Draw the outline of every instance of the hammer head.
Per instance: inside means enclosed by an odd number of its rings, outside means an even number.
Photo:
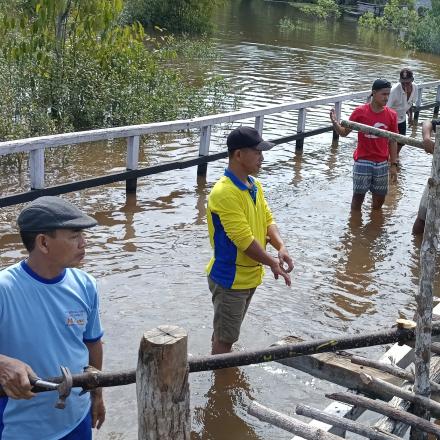
[[[66,405],[66,399],[70,394],[72,387],[73,381],[72,376],[69,369],[66,367],[60,366],[63,379],[61,383],[58,386],[58,390],[59,396],[58,400],[55,405],[55,408],[64,409]]]

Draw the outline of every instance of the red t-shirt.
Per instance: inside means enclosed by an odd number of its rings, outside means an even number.
[[[397,114],[392,108],[386,107],[378,113],[374,112],[371,108],[370,102],[356,108],[351,115],[349,120],[396,133],[398,132]],[[354,160],[362,159],[376,162],[380,162],[388,160],[389,153],[388,138],[380,137],[358,131],[358,142],[357,147],[353,154]]]

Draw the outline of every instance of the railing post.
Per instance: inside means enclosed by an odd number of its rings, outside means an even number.
[[[418,120],[419,115],[420,111],[419,109],[421,105],[422,101],[423,88],[419,86],[418,91],[418,96],[416,104],[416,109],[414,113],[414,121],[417,122]]]
[[[138,168],[139,154],[139,140],[140,142],[139,136],[131,136],[127,138],[127,151],[126,170],[134,170]],[[126,193],[136,193],[137,187],[137,178],[131,179],[126,179]]]
[[[211,126],[202,126],[201,131],[199,149],[199,157],[209,155],[210,140],[211,134]],[[207,172],[207,163],[199,164],[197,170],[197,176],[206,176]]]
[[[258,131],[260,135],[262,134],[264,119],[264,115],[263,115],[255,117],[255,121],[254,128]]]
[[[341,118],[342,101],[339,101],[335,102],[335,108],[336,118],[339,122]],[[333,129],[333,141],[337,141],[339,138],[339,136],[337,132]]]
[[[306,116],[306,110],[305,108],[301,108],[300,110],[299,108],[298,118],[297,129],[297,133],[301,133],[304,132],[305,128]],[[296,146],[295,151],[298,152],[303,152],[304,138],[303,138],[301,139],[296,140]]]
[[[190,440],[191,423],[190,418],[190,404],[188,376],[187,341],[187,332],[178,326],[164,325],[144,333],[140,343],[138,363],[136,374],[136,382],[138,413],[138,440]]]
[[[437,118],[439,113],[440,101],[440,85],[438,86],[437,87],[436,100],[436,104],[433,111],[433,118]]]
[[[31,149],[29,157],[29,162],[30,182],[32,190],[37,189],[43,189],[45,184],[44,179],[45,170],[44,155],[45,151],[43,147],[38,149],[32,150]]]

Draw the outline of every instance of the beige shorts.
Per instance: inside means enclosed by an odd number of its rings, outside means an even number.
[[[213,323],[214,335],[216,339],[222,342],[231,344],[235,342],[239,339],[241,324],[244,318],[256,288],[239,290],[237,289],[228,289],[221,286],[208,277],[209,288],[212,294],[212,300],[214,307],[214,318]]]

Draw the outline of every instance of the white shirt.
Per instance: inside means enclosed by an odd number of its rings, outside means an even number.
[[[412,82],[412,91],[408,99],[406,93],[403,89],[400,82],[395,84],[394,84],[391,90],[387,105],[389,107],[393,109],[397,112],[398,119],[398,123],[406,122],[406,112],[416,103],[418,95],[416,83]]]

